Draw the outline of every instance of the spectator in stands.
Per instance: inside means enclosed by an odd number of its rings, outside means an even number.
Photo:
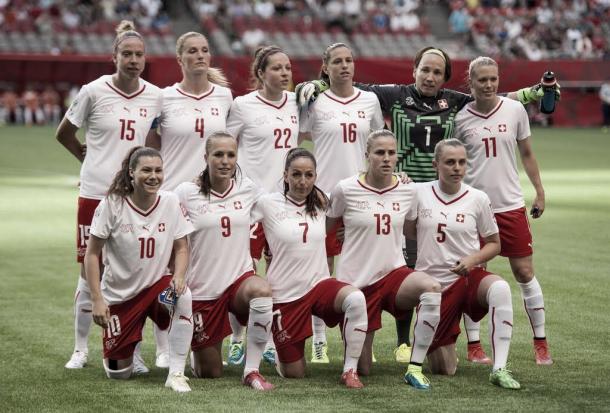
[[[10,125],[23,124],[23,111],[19,104],[19,99],[17,94],[13,91],[8,90],[2,95],[1,104],[3,108],[2,119],[0,119],[0,122],[5,123]]]
[[[471,17],[463,3],[459,2],[453,10],[449,17],[449,21],[450,31],[459,38],[462,42],[466,43],[468,40],[472,22],[471,21]]]
[[[46,120],[49,124],[56,125],[61,121],[62,112],[61,103],[60,105],[61,99],[59,93],[55,90],[49,84],[41,94],[42,108]]]
[[[25,126],[40,125],[44,125],[46,122],[45,116],[41,106],[38,94],[32,90],[26,90],[23,95],[22,98],[24,106],[23,113],[23,118]]]

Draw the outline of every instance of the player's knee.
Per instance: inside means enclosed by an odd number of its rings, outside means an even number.
[[[252,288],[251,293],[251,298],[266,297],[270,297],[272,296],[272,292],[271,287],[268,282],[265,281],[261,279],[260,281],[255,284]]]
[[[193,371],[194,375],[198,378],[216,379],[222,377],[222,366],[194,366]]]
[[[106,374],[109,379],[116,379],[125,380],[130,378],[132,374],[133,368],[133,364],[132,364],[125,368],[121,369],[113,369],[108,366],[111,365],[116,364],[116,362],[113,363],[113,360],[104,359],[104,367]]]
[[[516,280],[520,283],[528,283],[533,279],[534,275],[532,266],[527,264],[522,264],[513,268],[513,273]]]
[[[293,366],[291,367],[293,368],[283,366],[282,370],[282,374],[284,378],[293,379],[301,379],[305,377],[305,370],[301,368],[297,368]]]

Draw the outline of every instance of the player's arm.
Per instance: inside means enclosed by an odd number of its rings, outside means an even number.
[[[406,239],[409,240],[413,240],[413,241],[417,240],[417,220],[405,220],[403,227],[403,233]]]
[[[538,164],[531,145],[530,138],[526,138],[518,141],[518,146],[523,166],[526,173],[536,192],[536,196],[532,205],[531,214],[533,218],[539,218],[545,210],[545,194],[540,175]]]
[[[532,86],[523,88],[516,91],[507,93],[506,97],[520,102],[524,105],[534,102],[539,101],[544,95],[544,89],[542,83],[538,83]],[[554,82],[556,83],[552,86],[555,91],[556,100],[559,100],[561,95],[560,90],[560,86],[558,82]]]
[[[94,322],[106,329],[110,316],[109,308],[101,293],[100,282],[101,278],[100,269],[100,264],[102,250],[106,240],[92,235],[91,234],[87,244],[87,248],[84,259],[84,263],[86,279],[89,286],[92,303],[92,314]]]
[[[299,146],[304,140],[312,141],[312,137],[310,132],[299,132],[298,138],[298,142]]]
[[[56,134],[56,139],[74,156],[82,163],[86,154],[86,144],[81,143],[76,136],[76,134],[78,127],[73,124],[65,117],[64,117],[57,129]]]
[[[157,129],[151,129],[148,133],[146,138],[145,145],[145,146],[153,148],[157,150],[161,150],[161,138],[157,131]]]
[[[499,233],[496,233],[483,238],[485,243],[485,245],[480,250],[473,254],[465,257],[456,262],[454,266],[449,269],[451,271],[459,275],[466,276],[473,267],[489,261],[500,253],[500,242]]]
[[[173,241],[174,263],[174,273],[172,283],[176,294],[179,296],[185,291],[186,285],[185,277],[189,258],[188,245],[187,236],[181,237]]]

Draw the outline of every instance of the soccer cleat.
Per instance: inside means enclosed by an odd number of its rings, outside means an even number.
[[[492,361],[486,354],[481,345],[479,341],[474,343],[468,343],[467,360],[473,363],[480,364],[491,365]]]
[[[156,367],[164,369],[168,369],[169,367],[169,353],[164,352],[157,355],[155,363]]]
[[[340,380],[342,384],[344,384],[347,388],[356,389],[360,389],[364,387],[363,383],[361,382],[357,373],[352,368],[346,372],[343,373]]]
[[[65,368],[70,369],[80,369],[85,367],[87,363],[88,359],[88,354],[85,352],[83,352],[76,350],[72,355],[69,361],[65,364]]]
[[[396,362],[401,363],[408,363],[410,362],[411,354],[411,347],[406,344],[407,343],[402,343],[401,345],[394,349],[394,353]]]
[[[274,389],[274,385],[266,381],[266,379],[257,371],[253,371],[243,378],[243,384],[252,388],[258,391],[268,391]]]
[[[534,348],[536,364],[539,365],[552,365],[553,361],[550,355],[546,338],[541,339],[534,339]]]
[[[377,360],[374,353],[372,351],[371,355],[372,363],[376,363],[377,361]]]
[[[312,344],[312,356],[311,361],[312,363],[327,364],[330,362],[328,357],[327,352],[328,347],[326,342],[317,342]]]
[[[243,342],[239,341],[240,342],[231,342],[230,345],[229,350],[228,361],[227,359],[229,365],[240,365],[244,362],[245,356]]]
[[[176,392],[183,393],[189,392],[192,390],[188,384],[188,378],[181,372],[177,372],[175,373],[169,374],[166,381],[165,386],[166,387],[170,388]]]
[[[136,351],[133,355],[133,374],[144,374],[149,373],[149,369],[145,364],[140,352]]]
[[[276,364],[276,353],[274,348],[270,347],[264,351],[264,352],[262,356],[264,361],[273,366]]]
[[[422,372],[421,366],[409,365],[408,369],[404,376],[404,381],[408,384],[419,390],[430,390],[430,381]]]
[[[505,368],[501,368],[491,373],[489,379],[491,383],[502,388],[516,390],[521,388],[520,384],[512,376],[512,372]]]

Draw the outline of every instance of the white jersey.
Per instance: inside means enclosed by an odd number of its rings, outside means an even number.
[[[518,174],[516,159],[517,142],[526,139],[530,136],[530,127],[527,113],[521,103],[501,96],[498,105],[489,114],[484,115],[475,111],[472,103],[465,106],[458,114],[455,121],[456,127],[455,137],[465,144],[468,155],[468,167],[464,182],[487,193],[490,198],[494,212],[504,212],[520,208],[525,205]]]
[[[365,184],[363,177],[353,176],[339,182],[331,194],[331,207],[326,215],[334,218],[343,217],[345,228],[345,238],[336,269],[337,279],[361,288],[374,284],[395,269],[406,265],[402,250],[403,227],[405,219],[413,220],[416,216],[417,207],[416,189],[414,184],[404,184],[397,181],[387,188],[380,191]]]
[[[172,190],[182,183],[192,181],[205,167],[204,155],[207,137],[216,131],[226,131],[226,121],[232,102],[232,95],[230,89],[217,85],[212,84],[210,90],[198,96],[191,95],[183,91],[176,84],[163,90],[163,103],[160,121],[161,147],[161,154],[164,162],[165,178],[161,189]]]
[[[488,196],[483,192],[467,185],[462,184],[459,192],[449,196],[440,190],[438,181],[417,184],[418,211],[417,216],[417,243],[418,249],[416,269],[425,272],[440,282],[443,288],[453,283],[459,276],[449,270],[459,260],[480,250],[480,243],[479,236],[484,238],[499,232]]]
[[[244,173],[267,192],[275,192],[283,189],[282,180],[285,159],[288,151],[298,146],[298,134],[299,130],[298,113],[294,92],[284,92],[283,98],[277,102],[265,100],[257,90],[246,95],[238,97],[234,100],[227,122],[227,129],[233,136],[238,137],[238,163]]]
[[[148,211],[139,210],[128,198],[113,196],[104,198],[97,207],[92,221],[90,234],[106,240],[104,251],[104,271],[101,283],[102,295],[109,305],[119,304],[129,300],[145,289],[152,285],[169,272],[167,268],[173,248],[174,240],[181,238],[192,232],[193,228],[181,207],[176,195],[170,192],[160,191],[156,201]]]
[[[217,298],[236,280],[245,273],[253,270],[252,260],[250,254],[250,215],[253,206],[261,191],[246,177],[238,181],[232,180],[229,188],[222,194],[212,191],[208,197],[202,194],[198,185],[191,182],[182,183],[175,190],[195,229],[189,236],[190,255],[187,281],[194,300],[212,300]]]
[[[87,152],[80,171],[80,197],[92,199],[103,199],[115,175],[120,169],[121,163],[130,149],[136,146],[143,146],[154,119],[160,115],[162,94],[159,88],[141,79],[139,90],[127,96],[113,85],[111,75],[105,75],[81,88],[77,96],[70,106],[65,116],[74,125],[79,128],[86,126],[85,137]]]
[[[318,177],[315,185],[329,194],[339,181],[357,174],[365,169],[366,140],[372,130],[383,129],[384,121],[378,98],[374,93],[360,90],[355,87],[353,95],[347,98],[342,98],[327,90],[315,101],[301,121],[300,132],[311,132],[317,164]]]
[[[299,204],[277,192],[260,197],[252,213],[253,221],[261,221],[265,232],[265,236],[270,248],[273,258],[266,274],[267,280],[271,286],[274,303],[292,302],[304,296],[319,282],[330,277],[327,261],[325,243],[326,233],[324,212],[319,212],[315,218],[305,213],[305,204]]]

